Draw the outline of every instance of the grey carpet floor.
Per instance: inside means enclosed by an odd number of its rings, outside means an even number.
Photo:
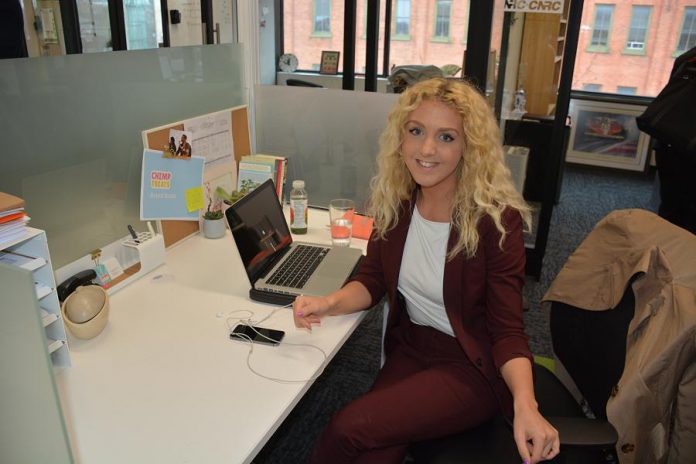
[[[552,351],[547,318],[540,307],[540,300],[568,257],[601,218],[615,209],[640,208],[656,211],[658,206],[652,175],[569,165],[565,171],[560,199],[553,212],[547,248],[539,281],[528,280],[524,292],[528,308],[525,314],[526,330],[530,337],[531,350],[538,355],[551,357]],[[381,305],[368,312],[363,321],[336,356],[262,450],[253,462],[258,464],[303,463],[307,461],[313,445],[329,418],[343,406],[369,389],[378,371],[381,346]]]

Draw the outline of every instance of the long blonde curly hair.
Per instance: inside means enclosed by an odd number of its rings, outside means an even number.
[[[400,97],[388,118],[387,125],[380,138],[380,149],[377,159],[377,173],[371,180],[370,212],[374,219],[377,236],[382,239],[398,222],[403,200],[410,200],[414,190],[417,186],[401,157],[401,147],[406,122],[411,112],[417,108],[423,100],[433,100],[442,102],[453,108],[463,119],[464,148],[457,172],[457,187],[451,207],[451,223],[459,231],[459,238],[455,246],[448,253],[449,261],[462,251],[468,258],[476,255],[479,239],[477,226],[482,217],[489,215],[502,235],[498,244],[502,247],[506,233],[501,219],[502,211],[509,207],[520,212],[527,230],[531,230],[531,213],[529,207],[513,184],[511,174],[504,161],[500,131],[490,106],[476,88],[463,81],[438,78],[420,82],[407,89]]]

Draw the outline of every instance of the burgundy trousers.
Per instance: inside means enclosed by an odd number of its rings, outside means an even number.
[[[440,437],[470,429],[494,417],[499,411],[498,403],[492,389],[483,375],[467,358],[456,339],[434,329],[413,324],[405,314],[396,333],[395,343],[371,390],[338,412],[323,432],[313,452],[310,462],[319,464],[362,463],[402,463],[409,443]]]

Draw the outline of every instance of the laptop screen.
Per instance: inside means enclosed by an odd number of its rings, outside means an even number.
[[[226,210],[226,217],[241,257],[250,280],[253,284],[268,264],[272,262],[274,256],[292,243],[292,239],[276,193],[273,182],[269,179],[255,189]]]

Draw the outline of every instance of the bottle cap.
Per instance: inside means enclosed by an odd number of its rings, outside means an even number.
[[[305,184],[304,180],[294,180],[292,184],[293,189],[303,189],[305,188]]]

